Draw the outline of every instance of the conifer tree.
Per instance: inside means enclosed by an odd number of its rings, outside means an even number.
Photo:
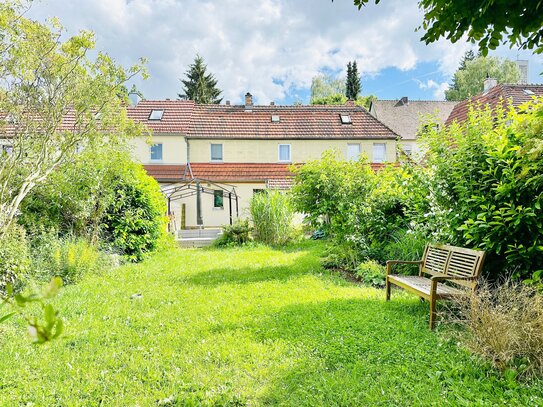
[[[347,65],[346,93],[347,99],[352,100],[357,100],[361,90],[360,78],[358,74],[357,64],[355,60],[351,63],[350,61]]]
[[[185,73],[187,79],[182,79],[184,95],[178,94],[179,98],[186,98],[197,103],[206,104],[218,104],[223,100],[219,97],[222,91],[216,87],[217,81],[212,73],[207,74],[206,72],[207,66],[201,56],[197,54],[193,63]]]

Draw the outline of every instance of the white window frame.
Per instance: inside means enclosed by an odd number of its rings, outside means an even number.
[[[164,113],[164,109],[152,109],[149,115],[148,120],[153,121],[158,121],[162,120]]]
[[[224,145],[221,143],[211,143],[210,146],[210,161],[215,162],[223,162],[224,158]],[[220,146],[221,150],[221,155],[220,159],[216,158],[213,158],[213,146]]]
[[[292,151],[291,144],[279,144],[278,147],[278,161],[281,162],[292,162]],[[288,159],[286,160],[282,160],[281,157],[281,147],[284,146],[288,146]]]
[[[150,146],[149,150],[150,156],[150,161],[153,162],[161,162],[163,161],[164,153],[163,143],[154,143]],[[154,146],[156,146],[159,145],[161,146],[160,153],[161,151],[161,158],[157,159],[152,158],[153,154],[153,152],[152,150]]]
[[[387,149],[387,144],[385,143],[375,143],[373,144],[372,157],[372,162],[375,163],[383,163],[387,161],[386,159]],[[376,147],[378,146],[384,146],[383,154],[383,158],[382,159],[378,159],[376,156]]]
[[[348,143],[347,146],[347,159],[351,161],[355,161],[358,160],[361,154],[361,144],[359,143]],[[351,157],[350,154],[350,147],[357,147],[358,149],[357,155],[355,157]]]

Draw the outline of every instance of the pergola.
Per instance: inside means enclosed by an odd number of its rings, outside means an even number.
[[[228,198],[229,206],[229,221],[232,226],[233,222],[233,201],[235,201],[235,209],[236,217],[239,217],[239,207],[238,196],[236,192],[235,186],[223,183],[219,184],[214,181],[194,177],[191,170],[189,168],[190,174],[185,173],[184,178],[179,181],[183,185],[168,185],[161,188],[163,194],[167,200],[168,208],[168,216],[171,216],[171,202],[194,196],[196,196],[197,212],[197,225],[203,226],[202,204],[201,199],[202,194],[208,194],[216,196],[216,191],[222,191],[223,199]]]

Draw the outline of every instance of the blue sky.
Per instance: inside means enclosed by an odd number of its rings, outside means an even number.
[[[311,79],[320,73],[334,73],[339,77],[345,76],[346,62],[356,60],[362,77],[363,94],[374,94],[381,99],[394,99],[404,96],[414,99],[440,99],[462,56],[471,46],[462,40],[454,45],[444,39],[428,46],[420,42],[421,32],[414,32],[423,19],[416,0],[386,0],[377,5],[371,4],[359,12],[350,0],[257,0],[71,0],[42,0],[33,4],[30,15],[40,20],[55,16],[65,25],[68,35],[86,29],[96,32],[97,48],[106,52],[122,65],[128,66],[144,56],[149,59],[148,69],[151,76],[147,81],[133,80],[147,99],[175,99],[182,88],[179,81],[197,52],[203,56],[210,70],[217,78],[225,100],[240,104],[247,90],[254,95],[256,103],[267,104],[271,101],[281,104],[290,104],[297,100],[308,102]],[[501,46],[493,55],[513,59],[530,59],[530,82],[542,83],[543,57]]]

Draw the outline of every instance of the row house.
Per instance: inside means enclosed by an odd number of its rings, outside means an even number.
[[[238,217],[247,217],[250,199],[253,195],[267,189],[288,189],[292,182],[291,166],[320,158],[326,150],[336,150],[346,159],[356,159],[363,153],[375,167],[396,160],[396,133],[372,116],[363,108],[350,103],[336,106],[299,106],[253,105],[252,97],[248,92],[244,105],[200,105],[190,101],[141,101],[128,108],[129,117],[146,124],[152,132],[152,141],[141,138],[134,141],[135,156],[159,183],[168,202],[171,229],[203,227],[215,227],[230,223]]]

